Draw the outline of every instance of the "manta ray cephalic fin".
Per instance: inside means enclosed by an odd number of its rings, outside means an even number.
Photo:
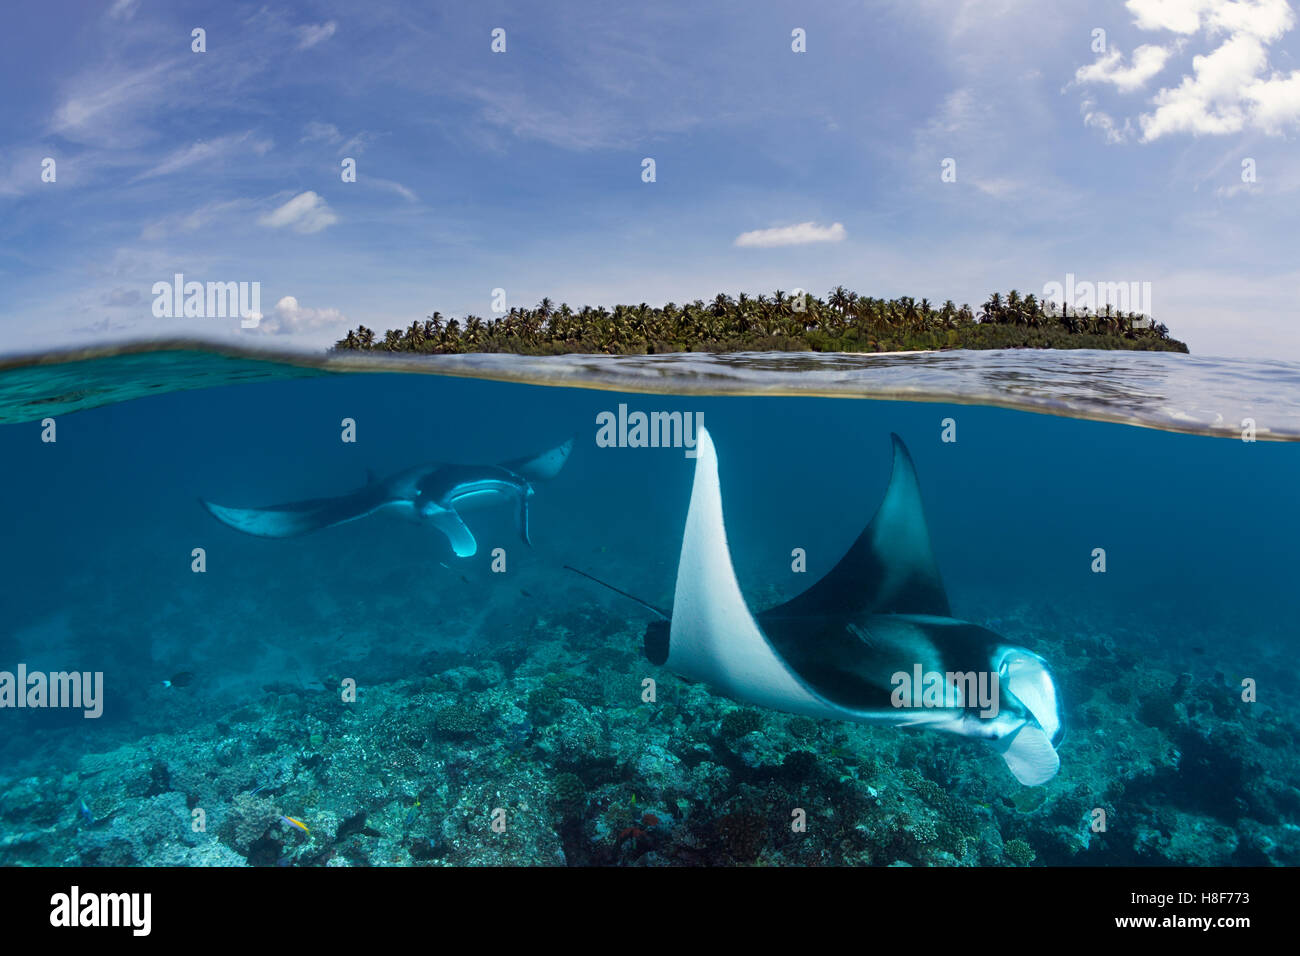
[[[477,550],[476,539],[465,523],[455,511],[446,509],[439,509],[428,514],[428,520],[447,537],[454,553],[461,558],[473,556]]]
[[[1028,786],[1042,785],[1054,777],[1060,766],[1059,757],[1048,736],[1042,729],[1031,724],[1025,724],[1010,735],[990,742],[1003,758],[1011,772],[1021,784]]]
[[[533,547],[530,535],[529,501],[530,495],[526,493],[520,495],[519,506],[517,513],[517,524],[519,532],[524,543],[529,547]]]

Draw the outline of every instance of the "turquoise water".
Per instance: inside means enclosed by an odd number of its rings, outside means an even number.
[[[273,364],[229,378],[231,359],[191,352],[180,372],[157,354],[119,359],[0,373],[4,549],[0,557],[0,669],[103,671],[103,716],[92,720],[71,709],[0,710],[1,863],[350,865],[373,864],[1007,864],[1296,863],[1300,858],[1294,599],[1297,446],[1228,437],[1248,412],[1275,438],[1297,433],[1293,368],[1224,366],[1221,402],[1169,363],[1185,356],[1123,356],[1113,381],[1083,373],[1029,389],[1004,357],[1002,380],[949,359],[920,402],[857,397],[818,397],[703,394],[698,367],[657,370],[656,393],[630,391],[627,378],[584,388],[378,371],[309,370]],[[890,480],[890,433],[909,447],[953,616],[985,626],[1047,659],[1057,682],[1066,732],[1057,775],[1042,787],[1021,787],[992,750],[964,736],[800,717],[741,703],[647,662],[641,647],[650,612],[563,569],[571,564],[662,608],[671,606],[695,463],[681,448],[600,448],[598,414],[628,410],[699,413],[715,444],[728,541],[740,589],[756,611],[794,596],[832,568],[872,516]],[[242,507],[334,496],[423,462],[498,463],[543,450],[572,437],[574,451],[557,477],[535,483],[527,547],[506,504],[466,515],[479,551],[458,559],[438,530],[382,513],[293,539],[254,538],[217,523],[198,499]],[[738,391],[789,391],[802,380],[768,356],[728,372]],[[1069,416],[1075,413],[1218,434],[1186,434]],[[903,360],[858,370],[860,383],[909,369]],[[42,442],[44,408],[78,408],[56,413],[57,442]],[[1030,404],[1029,391],[1055,415],[975,403]],[[791,808],[807,809],[808,831],[790,830]],[[807,571],[792,571],[792,550],[805,550]],[[1257,682],[1257,700],[1242,701],[1242,680]],[[657,682],[657,701],[642,700],[644,679]],[[356,442],[342,441],[343,419],[355,421]]]

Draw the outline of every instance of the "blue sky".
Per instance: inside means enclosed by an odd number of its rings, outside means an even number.
[[[1153,311],[1198,353],[1300,358],[1300,155],[1300,27],[1287,0],[918,0],[806,3],[391,3],[197,4],[140,0],[51,3],[7,7],[0,48],[0,353],[148,335],[198,335],[317,349],[359,322],[380,330],[439,312],[491,316],[492,290],[504,288],[508,305],[686,301],[726,293],[849,287],[866,294],[979,303],[994,289],[1040,293],[1050,281],[1151,282]],[[242,330],[238,319],[152,317],[152,286],[180,271],[188,280],[261,282],[262,324]],[[342,182],[340,163],[355,158],[357,182]],[[193,28],[206,30],[206,53],[191,51]],[[642,182],[643,158],[655,159],[656,182]],[[806,31],[806,53],[791,50],[793,29]],[[491,51],[495,28],[505,29],[506,52]],[[44,158],[55,159],[55,182],[41,181]],[[956,160],[956,182],[940,179],[946,158]],[[1253,160],[1256,182],[1242,182],[1243,160]]]

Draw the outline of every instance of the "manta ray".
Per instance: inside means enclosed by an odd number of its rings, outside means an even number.
[[[411,468],[380,481],[371,472],[365,485],[352,493],[336,497],[313,499],[257,508],[233,508],[201,500],[202,505],[217,519],[231,528],[256,536],[278,538],[291,537],[348,522],[383,511],[432,526],[444,533],[457,557],[470,557],[477,552],[477,542],[461,516],[461,512],[506,501],[515,503],[518,528],[523,541],[531,546],[529,527],[529,501],[534,493],[533,482],[553,478],[562,469],[572,450],[573,439],[539,454],[494,465],[427,464]]]
[[[736,700],[789,713],[901,727],[924,727],[988,741],[1002,756],[1013,775],[1024,785],[1041,785],[1057,774],[1063,729],[1055,686],[1045,659],[983,627],[953,617],[932,550],[914,465],[903,440],[893,434],[893,465],[889,487],[873,519],[831,571],[798,596],[755,615],[740,591],[727,544],[715,446],[707,430],[700,430],[694,479],[670,613],[573,568],[569,568],[643,605],[660,617],[645,630],[645,651],[649,660],[686,678],[704,682]],[[899,691],[902,685],[919,674],[945,675],[945,685],[928,706]],[[980,675],[994,691],[991,701],[976,702],[969,682],[962,688],[952,675]]]

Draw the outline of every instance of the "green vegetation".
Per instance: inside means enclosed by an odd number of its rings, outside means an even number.
[[[808,295],[716,296],[708,305],[699,299],[686,305],[589,307],[576,311],[545,298],[534,309],[514,309],[495,321],[475,316],[447,320],[438,312],[404,330],[389,330],[381,337],[362,325],[335,344],[335,350],[375,350],[429,354],[500,352],[540,355],[572,353],[653,354],[692,351],[760,351],[877,352],[935,349],[1074,348],[1188,351],[1185,344],[1170,337],[1166,326],[1133,312],[1065,310],[1011,290],[1004,298],[995,292],[976,315],[968,304],[958,307],[950,300],[936,308],[927,299],[862,297],[840,286],[823,299]]]

